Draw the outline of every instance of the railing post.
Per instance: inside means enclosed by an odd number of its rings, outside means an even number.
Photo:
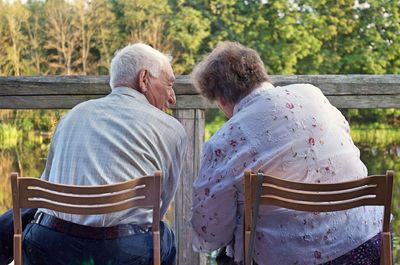
[[[204,110],[200,109],[176,109],[173,113],[174,117],[181,122],[185,129],[189,140],[187,154],[183,167],[183,171],[181,177],[181,181],[178,187],[174,202],[174,220],[173,227],[176,234],[177,244],[177,265],[205,265],[205,260],[204,255],[200,255],[192,251],[191,242],[192,236],[191,234],[190,223],[192,200],[192,184],[198,173],[204,138],[205,117]]]

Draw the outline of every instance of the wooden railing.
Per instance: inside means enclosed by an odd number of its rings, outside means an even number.
[[[183,124],[189,137],[189,148],[185,162],[180,184],[174,202],[174,208],[173,227],[176,232],[178,247],[178,265],[189,265],[205,264],[205,257],[193,252],[191,247],[190,212],[192,201],[192,184],[197,175],[204,139],[204,130],[205,122],[204,109],[217,107],[201,97],[193,87],[188,76],[179,76],[174,86],[177,97],[177,103],[173,108],[173,115]],[[83,101],[104,96],[110,92],[107,76],[32,76],[28,77],[0,77],[0,109],[68,109]],[[296,83],[310,83],[319,87],[328,98],[332,104],[339,108],[400,108],[400,75],[327,75],[317,76],[270,76],[273,83],[279,86]]]
[[[110,92],[107,76],[40,76],[18,77],[0,77],[0,108],[21,109],[40,108],[38,109],[70,108],[83,101],[104,96]],[[310,83],[319,87],[328,98],[332,104],[340,108],[383,108],[400,107],[400,75],[309,75],[307,76],[270,76],[273,83],[279,86],[296,83]],[[178,102],[174,109],[202,109],[212,108],[216,106],[203,99],[193,87],[188,76],[178,76],[174,86]]]

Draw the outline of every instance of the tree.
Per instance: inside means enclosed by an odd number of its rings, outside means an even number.
[[[76,65],[76,61],[79,35],[76,25],[73,21],[74,11],[71,5],[63,0],[48,0],[46,3],[46,10],[47,24],[46,28],[47,34],[46,48],[49,54],[49,61],[50,73],[55,74],[63,74],[70,75],[74,73],[73,67]]]
[[[254,16],[257,16],[257,13],[249,14],[252,13],[254,6],[260,6],[261,4],[256,1],[217,0],[201,0],[199,1],[187,1],[190,6],[198,11],[202,12],[204,18],[210,21],[210,33],[208,37],[204,39],[200,53],[205,53],[210,51],[219,41],[226,40],[239,41],[245,44],[240,35],[244,33],[248,26],[252,24]]]
[[[377,0],[366,3],[364,8],[358,8],[360,25],[356,34],[358,37],[357,48],[360,59],[359,64],[363,67],[358,70],[362,73],[380,74],[391,73],[400,73],[400,37],[398,33],[400,32],[400,17],[399,19],[400,3],[397,1]]]
[[[210,21],[206,18],[202,16],[201,12],[189,6],[185,6],[184,1],[179,1],[173,4],[172,3],[173,12],[170,16],[167,26],[167,33],[173,47],[173,64],[175,72],[179,74],[188,74],[194,65],[199,54],[199,50],[205,38],[209,36],[210,32],[209,28],[210,26]]]
[[[126,34],[126,42],[143,42],[148,44],[159,50],[166,52],[172,50],[172,46],[166,33],[166,26],[171,10],[167,0],[157,0],[153,1],[143,0],[137,0],[133,1],[129,0],[121,0],[115,1],[116,6],[121,14],[119,21],[122,31]]]
[[[79,48],[80,54],[79,58],[76,63],[81,65],[81,73],[85,76],[88,72],[88,62],[90,53],[90,49],[92,45],[92,40],[95,30],[93,22],[93,18],[89,13],[91,2],[87,0],[75,0],[73,8],[75,12],[76,16],[73,16],[73,21],[75,25],[77,32],[78,37],[77,38],[78,43],[77,44],[77,48]]]
[[[7,55],[6,46],[8,35],[6,32],[5,14],[4,12],[0,12],[0,75],[6,75],[7,73],[6,66],[5,62],[7,61],[5,59]],[[1,0],[0,1],[0,10],[6,10],[6,4]]]
[[[6,24],[4,28],[6,37],[3,43],[5,45],[4,49],[6,53],[4,66],[4,70],[7,75],[14,75],[18,76],[21,75],[26,67],[26,63],[24,59],[24,55],[26,44],[26,36],[23,34],[22,29],[23,25],[26,23],[29,14],[25,6],[19,0],[11,4],[3,4],[4,12],[3,22]]]
[[[122,42],[118,28],[116,16],[112,9],[112,3],[107,0],[94,0],[90,3],[88,15],[91,19],[92,27],[95,29],[93,39],[93,44],[92,51],[94,54],[93,56],[97,58],[97,69],[93,70],[94,72],[98,72],[101,74],[107,74],[110,62],[113,54],[117,48],[122,46]]]
[[[258,28],[254,31],[259,32],[259,36],[253,37],[253,43],[257,44],[257,39],[260,44],[256,48],[260,53],[271,74],[293,74],[297,73],[298,63],[305,58],[313,54],[318,54],[320,48],[322,44],[316,34],[316,25],[319,21],[315,19],[315,15],[307,9],[302,7],[297,1],[274,0],[263,4],[260,10],[262,17],[258,18]]]
[[[28,73],[38,75],[45,74],[45,63],[46,65],[44,45],[45,41],[45,34],[44,30],[45,26],[45,17],[44,2],[34,1],[30,0],[32,1],[28,1],[26,5],[29,13],[29,17],[25,27],[26,34],[30,43],[27,46],[30,56],[29,55],[30,64],[32,68]]]
[[[395,1],[382,0],[364,1],[343,0],[341,1],[320,1],[298,0],[303,10],[310,10],[315,17],[314,31],[318,39],[321,43],[320,49],[308,56],[298,63],[299,73],[338,74],[375,74],[394,73],[399,70],[399,46],[400,40],[397,33],[400,27],[399,16],[399,3]],[[306,16],[302,14],[303,19]]]

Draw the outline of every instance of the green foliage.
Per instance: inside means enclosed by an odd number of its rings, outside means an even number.
[[[257,50],[260,54],[270,74],[377,74],[400,73],[400,2],[388,0],[357,1],[351,0],[332,1],[324,0],[317,1],[305,0],[272,0],[268,1],[252,0],[243,1],[229,0],[159,0],[155,1],[137,0],[50,0],[46,1],[30,0],[26,2],[2,0],[0,4],[0,9],[6,11],[0,13],[0,74],[5,75],[70,74],[107,74],[110,60],[116,49],[130,42],[142,41],[172,55],[176,74],[189,73],[196,61],[213,48],[219,41],[226,40],[238,41]]]
[[[400,109],[349,109],[347,110],[342,110],[347,119],[352,125],[352,126],[356,128],[373,129],[381,129],[400,128]]]
[[[45,110],[14,110],[12,116],[7,118],[9,119],[4,122],[11,122],[21,131],[25,134],[29,133],[31,131],[52,132],[55,128],[58,121],[66,112],[65,110],[57,110],[53,111]]]
[[[15,147],[17,144],[20,133],[13,125],[4,123],[0,123],[0,149],[9,149]]]
[[[170,40],[174,48],[175,54],[175,58],[173,62],[174,70],[179,73],[189,74],[196,62],[196,57],[203,41],[210,33],[209,26],[210,28],[210,23],[207,18],[203,18],[201,12],[191,7],[182,4],[178,4],[175,8],[174,18],[169,20],[168,25],[168,36],[170,36]]]
[[[222,112],[215,109],[211,109],[206,111],[206,120],[205,135],[205,139],[206,141],[226,122],[226,118]]]
[[[91,3],[91,7],[90,15],[92,19],[94,31],[93,40],[93,44],[90,50],[93,56],[93,60],[98,62],[94,71],[98,73],[103,75],[108,74],[108,68],[111,61],[112,56],[117,49],[122,46],[122,37],[118,32],[117,15],[113,10],[113,5],[110,1],[106,0],[92,0]]]

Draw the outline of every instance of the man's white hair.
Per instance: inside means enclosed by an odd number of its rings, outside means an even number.
[[[110,69],[110,84],[111,88],[122,86],[128,86],[134,84],[136,78],[140,70],[145,68],[149,70],[151,76],[158,77],[164,65],[170,62],[170,57],[147,45],[142,43],[138,43],[134,44],[131,44],[116,52],[114,57],[111,62]]]

